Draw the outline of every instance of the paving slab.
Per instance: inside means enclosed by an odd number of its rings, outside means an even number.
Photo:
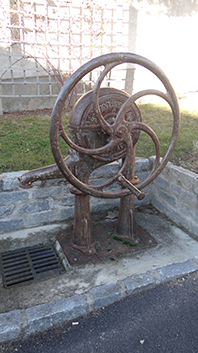
[[[143,212],[136,212],[136,219],[138,224],[149,233],[157,242],[157,246],[131,253],[117,258],[112,261],[108,259],[94,264],[90,263],[82,266],[69,268],[65,274],[41,282],[37,282],[22,286],[5,289],[0,282],[0,342],[6,341],[25,336],[33,332],[40,331],[57,324],[72,320],[76,320],[79,316],[90,312],[102,306],[105,306],[117,301],[130,294],[139,291],[146,290],[163,282],[189,274],[198,270],[198,242],[176,226],[161,214],[156,214],[145,211]]]

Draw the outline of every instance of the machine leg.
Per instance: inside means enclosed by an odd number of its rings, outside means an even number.
[[[76,190],[75,197],[74,223],[72,241],[72,247],[82,252],[86,255],[92,255],[96,253],[96,247],[95,249],[96,241],[93,235],[92,230],[90,210],[89,196],[80,192]]]
[[[135,197],[132,193],[131,195],[123,197],[120,198],[120,206],[118,220],[116,227],[116,232],[120,237],[124,239],[128,239],[133,243],[138,243],[141,241],[140,240],[137,233],[136,234],[135,212]],[[138,181],[138,180],[139,179],[134,177],[135,158],[135,146],[133,150],[132,162],[127,171],[126,174],[127,179],[133,183],[133,184]]]

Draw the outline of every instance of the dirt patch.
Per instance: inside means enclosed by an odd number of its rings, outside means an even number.
[[[2,115],[0,115],[0,120],[7,119],[12,119],[25,118],[32,117],[45,116],[49,116],[50,119],[52,113],[52,109],[43,109],[41,110],[30,110],[20,111],[9,113],[5,113]],[[67,109],[63,110],[63,114],[66,114],[66,110]]]
[[[184,152],[181,156],[177,157],[172,157],[171,160],[172,163],[178,166],[180,166],[184,168],[189,170],[198,174],[198,152],[191,153],[187,152]]]
[[[6,113],[2,114],[4,115],[0,115],[0,120],[5,119],[11,119],[24,118],[40,116],[45,116],[49,115],[50,118],[52,111],[52,109],[44,109],[42,110],[27,110],[18,112]]]

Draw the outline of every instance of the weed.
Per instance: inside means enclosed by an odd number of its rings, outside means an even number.
[[[124,244],[132,247],[136,247],[141,245],[143,243],[141,242],[137,244],[133,244],[125,239],[123,239],[115,234],[114,235],[114,230],[111,230],[111,231],[106,234],[111,237],[113,239],[117,241],[120,241]]]

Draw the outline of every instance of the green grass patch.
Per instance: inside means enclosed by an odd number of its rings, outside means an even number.
[[[154,130],[158,137],[160,142],[161,152],[162,158],[166,152],[171,139],[173,127],[173,120],[172,113],[169,109],[165,107],[152,104],[143,104],[139,106],[140,108],[143,122],[148,125]],[[181,123],[179,136],[178,140],[173,156],[178,157],[184,152],[193,152],[195,143],[198,139],[198,112],[193,114],[189,112],[181,111]],[[155,148],[150,137],[146,133],[141,132],[140,138],[137,144],[136,149],[136,155],[144,157],[148,157],[155,154]]]
[[[170,160],[175,164],[191,170],[198,173],[198,111],[181,111],[181,121],[180,130],[179,134],[178,141],[173,154]],[[171,139],[173,127],[173,120],[172,113],[170,109],[162,105],[146,104],[139,105],[141,113],[143,122],[150,126],[154,130],[158,137],[160,142],[161,154],[162,158],[166,152]],[[136,146],[136,156],[144,157],[148,157],[155,154],[155,148],[153,143],[151,139],[148,135],[143,132],[142,131],[139,140]]]
[[[50,115],[43,116],[14,118],[4,118],[0,120],[0,172],[7,172],[23,170],[29,170],[52,164],[54,161],[51,150],[49,138]],[[181,127],[178,142],[171,160],[177,164],[184,165],[189,155],[193,156],[194,160],[198,160],[197,148],[198,144],[198,112],[181,111]],[[140,104],[139,106],[142,116],[143,122],[150,126],[155,132],[159,138],[161,149],[161,156],[163,157],[169,145],[172,133],[173,121],[171,110],[164,106],[151,104]],[[148,157],[155,154],[155,147],[150,137],[142,131],[136,147],[136,156]],[[66,157],[68,147],[62,140],[61,142],[61,150]]]
[[[0,120],[0,172],[7,172],[23,170],[30,170],[55,163],[51,150],[49,137],[50,117],[48,116],[37,117],[25,117],[14,119],[4,119]],[[62,140],[61,147],[65,153],[68,147]]]

